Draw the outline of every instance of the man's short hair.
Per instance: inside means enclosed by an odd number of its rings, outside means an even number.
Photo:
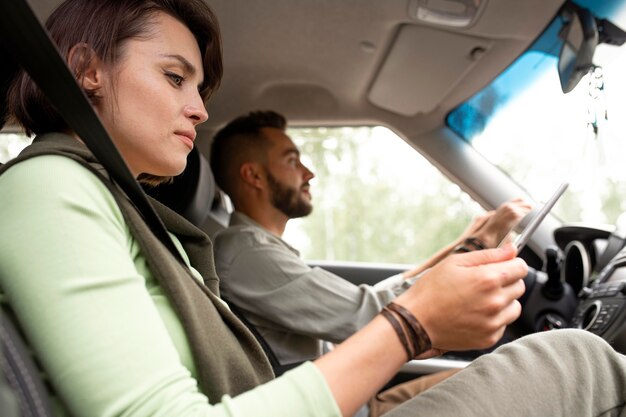
[[[239,175],[239,169],[244,162],[257,161],[265,162],[266,154],[269,143],[261,132],[262,128],[270,127],[285,130],[287,126],[286,117],[274,111],[254,111],[239,117],[230,122],[218,132],[214,137],[211,148],[210,162],[217,185],[233,199],[236,181]]]

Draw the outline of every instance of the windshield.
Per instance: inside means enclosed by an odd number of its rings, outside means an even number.
[[[586,222],[615,223],[620,214],[626,211],[626,169],[622,165],[621,157],[626,154],[626,99],[626,48],[601,44],[596,49],[593,63],[599,67],[581,80],[577,87],[568,94],[562,94],[557,69],[557,58],[562,42],[557,36],[563,23],[557,18],[531,47],[508,69],[479,93],[450,113],[447,120],[450,127],[473,145],[484,157],[507,173],[532,196],[539,201],[545,201],[560,182],[569,181],[570,187],[553,211],[565,222]],[[622,29],[626,28],[626,0],[600,2],[578,1],[579,5],[589,8],[597,17],[609,19]]]

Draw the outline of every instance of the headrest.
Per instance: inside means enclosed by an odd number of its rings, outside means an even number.
[[[171,183],[161,185],[154,187],[145,187],[147,194],[156,199],[178,213],[197,226],[200,226],[206,219],[210,212],[216,196],[216,187],[213,175],[208,162],[204,156],[195,148],[188,154],[186,170],[180,175],[175,177]]]

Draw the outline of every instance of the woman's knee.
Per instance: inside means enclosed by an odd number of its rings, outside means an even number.
[[[537,333],[519,339],[518,343],[530,346],[537,345],[541,347],[549,346],[555,348],[562,348],[567,350],[576,349],[608,349],[612,350],[612,347],[602,338],[588,331],[576,329],[563,329]]]
[[[554,361],[562,366],[573,366],[580,362],[581,358],[596,357],[603,357],[609,360],[618,356],[613,348],[602,338],[587,331],[575,329],[562,329],[558,330],[537,333],[523,337],[514,342],[502,346],[494,352],[495,356],[503,356],[518,363],[532,363],[538,367]]]

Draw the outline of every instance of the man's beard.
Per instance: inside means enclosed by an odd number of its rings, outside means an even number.
[[[311,203],[303,199],[300,194],[300,190],[288,186],[281,183],[268,171],[267,172],[268,183],[270,188],[270,196],[272,205],[285,214],[288,218],[297,218],[309,215],[312,211],[313,207]]]

